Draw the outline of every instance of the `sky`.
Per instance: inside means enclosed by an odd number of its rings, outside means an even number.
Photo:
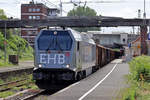
[[[138,9],[142,10],[141,11],[141,17],[143,17],[144,7],[144,0],[72,0],[75,1],[84,1],[82,2],[88,1],[86,2],[93,1],[91,2],[98,1],[104,1],[104,2],[108,1],[112,1],[112,3],[87,3],[87,7],[88,6],[93,9],[97,12],[97,15],[109,16],[113,16],[127,18],[138,18]],[[0,8],[4,10],[7,16],[11,16],[15,18],[20,18],[20,11],[21,3],[30,3],[28,2],[32,0],[0,0]],[[45,4],[49,7],[55,8],[57,4],[57,7],[59,7],[60,0],[33,0],[36,2],[41,2]],[[122,28],[118,27],[120,28],[103,28],[102,32],[110,30],[115,29],[112,31],[119,31],[132,32],[132,28]],[[63,8],[64,12],[63,11],[63,16],[66,16],[69,11],[75,7],[71,4],[63,4]],[[150,0],[145,0],[146,7],[146,12],[147,18],[150,18]],[[62,0],[62,2],[68,2],[71,0]],[[81,5],[83,5],[82,3]]]

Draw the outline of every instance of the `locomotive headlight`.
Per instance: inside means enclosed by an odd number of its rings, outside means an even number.
[[[71,65],[66,65],[67,68],[71,67],[69,66]]]
[[[76,68],[74,68],[73,71],[76,71]]]
[[[43,66],[40,64],[37,66],[40,68]]]

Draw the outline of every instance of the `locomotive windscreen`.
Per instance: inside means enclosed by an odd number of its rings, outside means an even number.
[[[72,40],[70,34],[69,35],[68,31],[55,31],[45,30],[43,31],[42,32],[42,33],[38,40],[38,49],[41,50],[56,50],[67,51],[71,50],[72,44]]]

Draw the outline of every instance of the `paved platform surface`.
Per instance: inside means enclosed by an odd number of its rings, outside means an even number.
[[[118,94],[122,88],[127,86],[126,83],[125,79],[125,75],[127,75],[129,71],[129,69],[128,64],[124,63],[123,62],[122,64],[120,59],[118,59],[105,66],[93,74],[86,78],[78,82],[73,84],[66,88],[62,90],[61,90],[54,94],[49,96],[46,96],[47,99],[45,100],[117,100],[115,99],[118,95]],[[41,100],[38,97],[37,99],[33,99],[36,100]]]
[[[18,70],[22,69],[33,68],[34,66],[34,62],[32,61],[22,61],[24,62],[20,62],[19,65],[14,66],[16,65],[12,66],[6,67],[0,67],[0,73],[10,71]]]

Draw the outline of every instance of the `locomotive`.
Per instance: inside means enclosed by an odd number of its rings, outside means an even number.
[[[67,29],[45,30],[41,30],[35,40],[35,67],[33,71],[33,79],[36,80],[36,84],[39,88],[46,89],[52,86],[49,85],[52,84],[56,84],[64,82],[80,80],[85,77],[89,75],[97,70],[101,67],[108,63],[112,60],[116,58],[115,54],[116,52],[112,50],[96,44],[92,38],[87,34],[78,32],[69,28]]]

